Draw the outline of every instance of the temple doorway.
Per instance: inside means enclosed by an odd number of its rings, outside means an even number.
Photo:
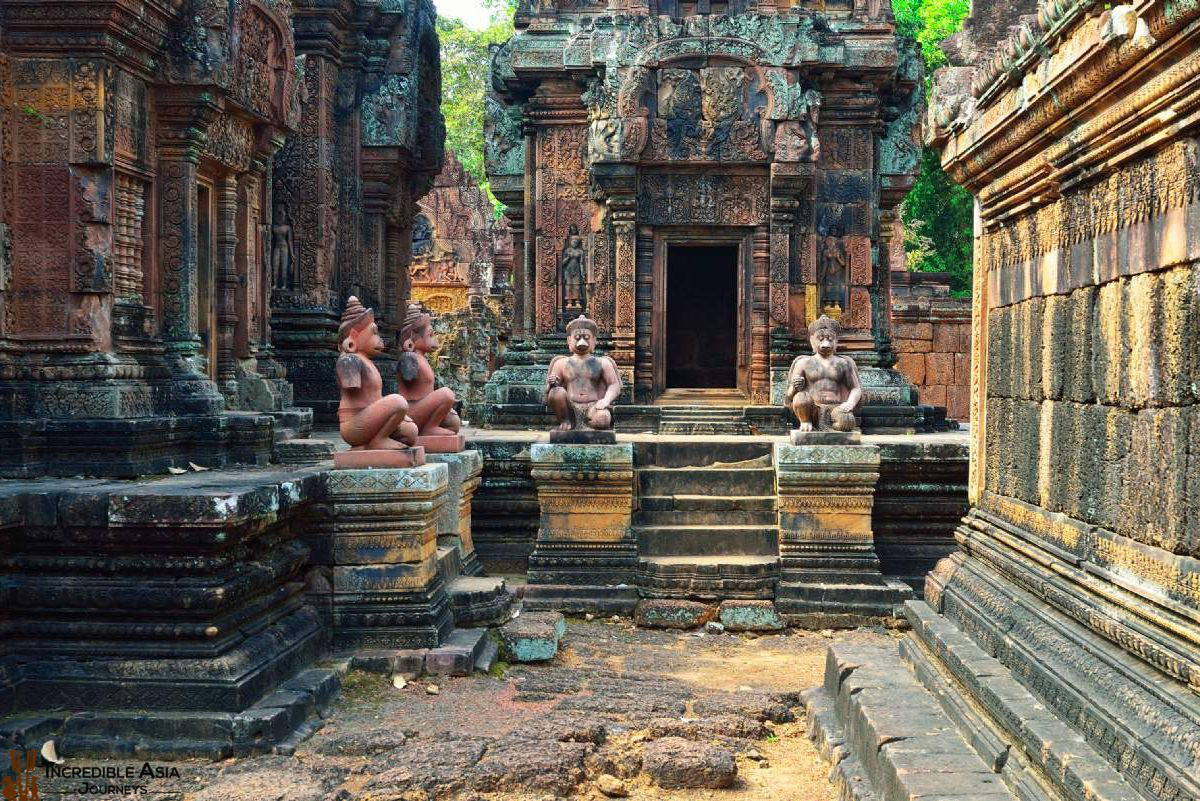
[[[738,386],[738,278],[739,248],[735,245],[694,245],[672,244],[667,248],[666,281],[665,370],[666,388],[732,389]]]

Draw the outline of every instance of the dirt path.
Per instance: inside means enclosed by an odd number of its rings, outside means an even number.
[[[820,682],[829,637],[803,632],[756,637],[638,630],[627,622],[571,621],[565,649],[549,664],[511,666],[490,676],[438,680],[438,694],[428,693],[429,680],[419,680],[398,691],[386,677],[355,672],[345,678],[343,692],[325,726],[291,755],[268,755],[214,763],[180,762],[179,778],[151,781],[141,798],[159,801],[537,801],[605,798],[596,784],[604,773],[623,786],[628,798],[667,801],[714,798],[735,801],[834,801],[827,768],[804,735],[805,723],[797,693]],[[647,754],[665,739],[682,750],[683,774],[736,767],[736,776],[726,789],[664,789],[651,778]],[[83,798],[75,782],[59,785],[43,780],[42,798]],[[838,640],[885,642],[891,636],[879,629],[833,634]]]

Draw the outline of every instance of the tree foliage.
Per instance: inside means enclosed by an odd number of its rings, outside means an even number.
[[[513,14],[516,0],[484,0],[484,4],[492,11],[491,23],[484,30],[473,30],[457,19],[438,17],[437,29],[441,45],[442,82],[443,90],[441,105],[447,128],[447,147],[454,152],[465,169],[483,188],[488,189],[484,163],[484,99],[489,83],[490,63],[488,45],[503,43],[513,34]]]
[[[913,187],[899,210],[905,226],[905,249],[910,270],[951,273],[951,289],[959,296],[969,294],[971,288],[973,199],[967,191],[952,182],[942,169],[937,151],[925,147],[922,154],[920,170]],[[918,41],[924,63],[927,85],[934,70],[946,64],[946,56],[938,45],[944,39],[960,30],[970,10],[970,0],[892,0],[898,32]]]

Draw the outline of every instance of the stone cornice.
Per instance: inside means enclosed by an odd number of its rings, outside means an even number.
[[[1012,67],[981,82],[977,71],[972,98],[947,96],[946,87],[956,83],[960,94],[969,68],[957,68],[960,74],[940,73],[927,140],[943,149],[943,164],[953,179],[979,194],[984,221],[996,222],[1055,200],[1075,184],[1088,182],[1160,146],[1163,141],[1200,119],[1200,5],[1182,9],[1166,0],[1145,0],[1134,5],[1105,10],[1092,3],[1075,3],[1066,15],[1040,14],[1045,29],[1021,54],[1011,57],[1017,46],[1007,46]],[[1016,39],[1031,35],[1023,28]]]

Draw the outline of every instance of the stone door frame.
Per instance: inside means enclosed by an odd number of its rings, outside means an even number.
[[[750,317],[751,305],[748,301],[748,294],[752,288],[753,265],[752,261],[754,228],[743,226],[657,226],[653,227],[653,265],[651,277],[652,309],[650,338],[653,384],[651,403],[666,391],[667,252],[671,245],[709,246],[737,246],[737,378],[736,389],[750,401],[750,388],[751,324]]]

